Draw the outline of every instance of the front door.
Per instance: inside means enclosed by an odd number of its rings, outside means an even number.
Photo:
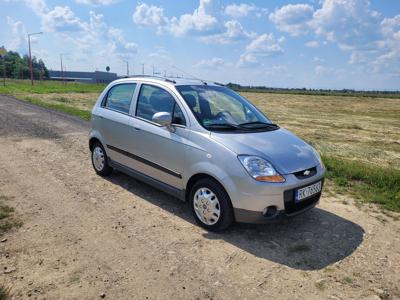
[[[188,131],[186,127],[186,119],[184,115],[183,110],[171,93],[160,87],[154,85],[142,84],[140,89],[136,107],[136,112],[135,117],[132,121],[132,127],[135,132],[134,137],[131,141],[134,145],[137,164],[136,169],[141,172],[153,178],[177,188],[183,189],[183,180],[185,153],[185,146],[187,143]],[[168,112],[173,116],[172,130],[168,128],[152,122],[152,116],[158,112]]]

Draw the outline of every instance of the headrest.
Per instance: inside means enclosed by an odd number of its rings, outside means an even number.
[[[186,96],[184,97],[186,101],[189,106],[189,107],[193,109],[196,105],[197,103],[196,99],[193,95],[189,94],[186,94],[188,95],[184,95]]]

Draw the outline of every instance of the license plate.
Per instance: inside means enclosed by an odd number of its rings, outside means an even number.
[[[311,185],[297,190],[295,194],[295,201],[297,202],[307,198],[320,192],[322,188],[322,182],[320,181]]]

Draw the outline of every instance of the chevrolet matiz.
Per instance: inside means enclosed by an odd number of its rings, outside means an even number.
[[[324,183],[325,167],[317,151],[299,137],[275,124],[249,101],[234,91],[220,84],[200,80],[178,79],[138,76],[114,81],[108,85],[99,97],[92,111],[91,126],[89,142],[93,167],[97,174],[106,176],[116,169],[190,203],[193,215],[198,224],[210,231],[224,230],[234,222],[263,223],[284,216],[293,216],[313,208],[319,201]]]

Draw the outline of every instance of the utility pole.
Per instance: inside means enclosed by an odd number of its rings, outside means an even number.
[[[69,54],[70,53],[60,53],[60,61],[61,73],[60,71],[61,75],[61,79],[63,86],[65,83],[65,75],[64,77],[65,66],[63,64],[63,56],[65,56]]]
[[[127,61],[123,61],[126,63],[127,77],[129,77],[129,62]]]
[[[28,34],[29,53],[29,63],[30,71],[31,83],[32,87],[34,85],[33,80],[33,70],[32,63],[31,46],[30,37],[34,35],[38,35],[44,33],[42,32],[38,32],[36,33],[32,33]]]
[[[64,79],[63,66],[62,55],[64,54],[60,54],[60,58],[61,70],[61,79],[63,85],[64,83]]]
[[[7,85],[5,83],[6,71],[5,56],[6,55],[2,56],[3,62],[3,86]]]
[[[4,60],[3,61],[3,85],[5,86],[6,69],[5,58],[5,56],[7,53],[6,49],[4,47],[0,47],[0,59]]]
[[[142,63],[142,75],[144,75],[144,63]]]

